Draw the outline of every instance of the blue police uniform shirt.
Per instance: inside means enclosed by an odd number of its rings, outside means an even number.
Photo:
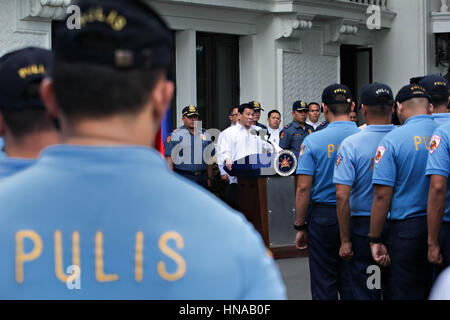
[[[296,173],[302,175],[307,175],[314,176],[311,192],[311,201],[332,204],[336,204],[335,186],[333,182],[334,167],[336,162],[338,149],[340,145],[345,138],[361,131],[354,122],[348,121],[337,121],[331,123],[324,129],[306,137],[301,147],[300,152],[298,165]]]
[[[280,141],[279,146],[283,149],[287,149],[295,153],[298,153],[301,145],[303,141],[310,133],[314,132],[314,128],[311,126],[305,123],[305,127],[303,129],[295,120],[283,128],[280,133]]]
[[[382,140],[375,154],[373,178],[372,183],[394,187],[390,210],[391,214],[391,219],[399,220],[426,215],[429,184],[429,178],[425,176],[425,171],[428,154],[428,150],[432,134],[437,126],[431,115],[419,115],[409,118],[402,126],[387,134]]]
[[[385,135],[395,129],[395,125],[368,125],[366,129],[345,139],[340,146],[334,171],[333,183],[351,186],[350,206],[351,216],[370,216],[373,200],[374,191],[372,183],[372,176],[374,161],[374,156],[380,141]]]
[[[3,150],[4,145],[4,141],[2,137],[0,137],[0,159],[4,157],[6,157],[6,155]]]
[[[205,149],[209,147],[210,152],[212,156],[215,154],[214,146],[208,134],[204,129],[199,130],[193,135],[184,125],[179,128],[170,134],[167,140],[165,148],[165,156],[171,156],[174,164],[174,169],[193,172],[206,170],[206,166],[204,154]]]
[[[123,147],[104,147],[60,145],[46,148],[34,166],[0,183],[0,270],[1,278],[0,299],[222,299],[286,299],[285,288],[273,259],[269,256],[260,236],[244,217],[195,184],[172,173],[163,158],[153,149],[135,146]],[[80,265],[80,282],[67,280],[67,268],[72,265]],[[174,196],[181,200],[174,201]]]
[[[426,171],[426,175],[440,175],[446,177],[448,180],[447,189],[446,206],[444,214],[443,221],[450,222],[450,181],[449,177],[450,169],[450,122],[447,123],[437,128],[432,137],[430,144],[430,148],[427,163]]]
[[[0,179],[8,177],[13,175],[29,167],[37,161],[33,159],[23,159],[8,157],[2,157],[4,158],[0,158]]]
[[[432,115],[434,119],[437,123],[439,125],[441,125],[449,121],[450,121],[450,113],[436,113]]]
[[[267,129],[267,125],[266,127],[264,124],[257,122],[259,123],[254,124],[257,126],[263,129]]]

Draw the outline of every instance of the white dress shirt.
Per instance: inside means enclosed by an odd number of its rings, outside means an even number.
[[[276,145],[279,146],[280,136],[280,128],[274,129],[268,127],[268,132],[270,135],[269,141],[270,141]]]
[[[315,122],[317,123],[312,123],[309,119],[306,121],[306,125],[307,124],[313,127],[315,131],[319,126],[320,126],[322,122],[320,121]]]
[[[224,164],[227,159],[231,159],[233,162],[252,154],[260,154],[263,152],[263,148],[271,150],[270,146],[258,136],[250,133],[253,130],[259,131],[262,128],[253,125],[248,132],[242,125],[238,123],[235,125],[225,130],[219,135],[217,147],[216,151],[217,153],[218,164]],[[230,183],[237,183],[237,177],[230,177]]]

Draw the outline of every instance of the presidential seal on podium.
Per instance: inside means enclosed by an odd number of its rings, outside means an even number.
[[[295,155],[292,151],[286,150],[279,150],[281,151],[277,151],[273,161],[273,165],[275,172],[279,175],[284,177],[289,176],[293,174],[297,168],[297,159]]]

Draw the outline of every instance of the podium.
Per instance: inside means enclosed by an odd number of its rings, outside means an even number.
[[[274,157],[271,157],[270,162],[265,158],[259,155],[250,155],[233,163],[232,170],[226,170],[230,175],[238,177],[238,189],[240,210],[261,235],[267,248],[269,248],[277,259],[307,256],[307,250],[298,250],[295,246],[295,240],[296,232],[293,227],[295,220],[295,213],[296,177],[292,176],[279,176],[273,168]]]

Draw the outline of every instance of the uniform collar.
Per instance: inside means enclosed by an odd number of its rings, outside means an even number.
[[[352,121],[335,121],[328,124],[328,127],[340,127],[344,126],[349,127],[353,127],[357,128],[356,124]]]
[[[237,122],[235,126],[238,130],[242,130],[246,131],[246,128],[243,126],[238,122]],[[255,129],[257,130],[261,129],[261,128],[254,125],[253,124],[250,128],[251,131],[251,129]]]
[[[415,115],[417,116],[413,116],[407,119],[404,124],[405,125],[409,123],[411,123],[426,120],[433,120],[433,117],[430,115]]]
[[[364,130],[364,131],[377,132],[382,132],[389,131],[395,128],[396,127],[392,124],[388,124],[390,125],[368,125]]]
[[[44,149],[41,153],[38,163],[53,165],[63,165],[70,163],[77,168],[84,168],[83,164],[87,164],[86,169],[90,166],[98,166],[102,167],[106,164],[114,164],[141,163],[151,166],[156,166],[161,169],[168,168],[167,164],[159,152],[154,149],[149,147],[128,145],[108,146],[93,146],[65,144],[51,146]]]
[[[193,135],[185,125],[184,125],[180,127],[180,130],[184,129],[185,130],[191,135]],[[194,133],[202,133],[202,132],[201,128],[196,128],[198,129],[194,130]]]
[[[293,125],[296,129],[301,128],[304,130],[306,130],[306,129],[308,125],[306,122],[303,129],[300,124],[298,124],[295,120],[291,123],[293,123]]]
[[[434,118],[450,118],[450,113],[436,113],[431,116]]]

